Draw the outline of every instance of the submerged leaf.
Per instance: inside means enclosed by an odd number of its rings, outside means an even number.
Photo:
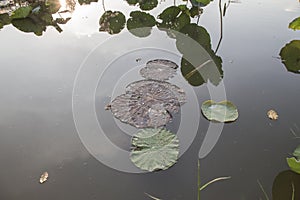
[[[278,115],[276,111],[273,110],[269,110],[267,113],[268,117],[273,120],[277,120],[278,119]]]
[[[238,117],[238,111],[235,105],[229,101],[215,102],[211,100],[209,100],[202,103],[201,109],[203,114],[208,120],[220,122],[230,122],[235,121]]]
[[[157,60],[152,60],[146,63],[146,67],[142,68],[140,71],[141,76],[147,79],[162,80],[168,80],[176,75],[176,73],[178,66],[177,64],[171,61],[162,59],[155,59]]]
[[[174,165],[177,161],[179,153],[179,141],[176,135],[165,129],[143,129],[133,136],[132,141],[133,150],[132,150],[130,158],[133,163],[138,167],[143,170],[151,171],[160,170],[165,170],[169,168]]]
[[[185,99],[185,93],[181,89],[176,86],[166,82],[157,81],[153,80],[144,80],[131,83],[126,88],[126,93],[121,95],[117,97],[112,101],[110,105],[110,109],[114,116],[123,122],[134,126],[138,128],[154,127],[158,127],[163,126],[169,122],[172,118],[171,113],[175,113],[179,111],[180,105],[184,103]]]
[[[45,182],[45,180],[46,182],[49,176],[48,172],[44,172],[41,176],[39,181],[41,184]]]
[[[281,59],[283,64],[284,64],[288,71],[299,74],[300,72],[300,40],[293,40],[284,47],[281,49],[280,54]]]
[[[295,173],[290,170],[288,170],[286,171],[280,172],[276,177],[273,183],[272,190],[272,200],[296,200],[300,199],[300,174]]]
[[[118,11],[112,12],[114,11],[106,11],[101,17],[99,23],[101,27],[100,27],[99,31],[105,31],[109,33],[110,34],[114,34],[118,33],[125,27],[126,19],[123,13],[122,13]]]
[[[299,17],[295,19],[289,24],[289,28],[295,30],[300,30],[300,17]]]

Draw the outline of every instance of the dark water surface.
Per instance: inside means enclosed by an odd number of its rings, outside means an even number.
[[[48,28],[42,36],[21,32],[11,25],[5,26],[0,32],[1,55],[0,80],[1,101],[0,106],[0,200],[66,199],[79,200],[103,199],[108,200],[126,199],[131,200],[149,199],[144,192],[165,200],[197,200],[197,171],[198,153],[209,123],[201,114],[198,133],[192,144],[175,165],[166,171],[142,174],[131,174],[117,171],[101,163],[90,154],[80,140],[74,123],[72,109],[72,91],[77,72],[90,51],[109,38],[116,37],[99,31],[98,21],[103,12],[102,3],[98,2],[83,6],[77,5],[70,21],[62,26],[63,32],[59,33],[53,28]],[[239,117],[236,122],[225,124],[220,138],[210,154],[200,161],[201,184],[218,177],[231,176],[231,179],[213,184],[201,192],[201,199],[249,200],[265,198],[257,180],[261,182],[270,198],[273,182],[278,173],[289,169],[286,163],[286,157],[290,155],[300,142],[292,132],[300,138],[300,117],[299,113],[300,101],[300,75],[288,71],[278,57],[281,48],[291,41],[300,38],[300,32],[288,29],[288,23],[300,15],[300,3],[296,0],[257,0],[249,1],[243,0],[239,3],[231,3],[223,20],[223,39],[217,54],[223,59],[224,82],[227,99],[233,102],[239,108]],[[98,119],[105,129],[113,133],[107,136],[113,143],[123,149],[128,150],[130,145],[130,137],[117,128],[110,113],[102,109],[118,91],[101,90],[101,79],[95,92],[95,99],[86,99],[86,103],[95,104]],[[212,49],[216,49],[220,35],[220,25],[218,1],[214,1],[205,8],[199,22],[211,35]],[[122,65],[129,70],[132,65],[139,66],[147,61],[163,54],[147,50],[130,53],[127,62],[121,59],[110,65]],[[127,17],[130,11],[138,8],[128,6],[125,1],[106,1],[106,9],[121,10]],[[199,104],[210,98],[206,83],[195,88]],[[173,4],[173,1],[166,0],[151,12],[155,17],[165,8]],[[102,45],[103,51],[112,54],[117,45],[126,50],[126,41],[110,46]],[[270,121],[265,114],[271,109],[278,111],[279,121]],[[45,171],[49,172],[49,179],[44,185],[39,184],[39,176]],[[91,61],[101,72],[105,66],[102,65],[104,57],[99,55],[99,60]],[[134,75],[128,78],[119,79],[120,85],[143,78]],[[180,72],[174,82],[183,87],[187,85]],[[180,116],[175,116],[171,130],[177,130]],[[166,52],[164,56],[180,63],[180,58]],[[192,123],[199,123],[194,118],[187,118]],[[141,63],[136,62],[135,58],[142,58]],[[186,103],[187,112],[193,112]],[[165,34],[161,33],[166,40],[171,41]]]

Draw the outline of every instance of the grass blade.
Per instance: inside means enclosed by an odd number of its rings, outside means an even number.
[[[232,177],[218,177],[220,178],[216,178],[203,185],[203,186],[199,188],[200,191],[204,189],[211,184],[218,181],[230,179]]]

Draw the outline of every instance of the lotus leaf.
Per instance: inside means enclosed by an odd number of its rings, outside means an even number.
[[[139,81],[132,83],[126,87],[126,93],[119,96],[114,99],[110,105],[110,109],[114,116],[123,122],[134,126],[138,128],[157,127],[163,126],[169,122],[172,118],[171,113],[175,113],[179,111],[180,105],[180,101],[176,95],[182,95],[185,93],[178,88],[178,87],[168,83],[164,84],[158,81],[150,80],[149,81],[145,80],[146,81]],[[176,94],[173,92],[177,89],[179,89]],[[183,97],[179,97],[181,101]]]
[[[295,19],[289,24],[289,28],[295,30],[300,30],[300,17],[299,17]]]
[[[273,183],[272,190],[272,200],[287,200],[291,199],[292,200],[296,200],[300,199],[300,174],[295,173],[289,170],[281,172],[276,176],[276,177]]]
[[[235,121],[238,117],[238,111],[235,105],[229,101],[215,102],[211,100],[207,100],[209,101],[206,101],[202,104],[201,109],[203,114],[208,120],[220,122],[230,122]]]
[[[293,40],[284,47],[281,49],[280,54],[283,65],[284,64],[288,71],[295,73],[300,73],[300,40]]]
[[[165,129],[141,129],[138,133],[133,136],[132,141],[133,150],[132,150],[130,158],[133,163],[142,170],[146,170],[151,172],[157,170],[165,170],[169,168],[174,165],[177,161],[179,153],[179,141],[176,135]]]
[[[159,59],[155,59],[157,60],[152,60],[146,63],[146,67],[142,68],[140,71],[141,76],[145,77],[143,78],[158,80],[168,80],[176,75],[176,73],[178,66],[177,64],[171,61],[167,60]]]

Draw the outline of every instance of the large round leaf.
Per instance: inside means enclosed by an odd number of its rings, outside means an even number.
[[[293,155],[295,157],[287,158],[287,162],[291,170],[299,174],[300,174],[300,145],[294,150]]]
[[[130,13],[130,17],[132,17],[127,20],[127,29],[134,35],[138,37],[146,37],[150,35],[152,27],[155,26],[156,20],[155,22],[155,18],[151,15],[147,13],[139,11],[134,11]]]
[[[215,102],[211,100],[207,100],[209,101],[206,101],[202,104],[201,109],[204,116],[209,120],[220,122],[228,122],[235,121],[238,117],[238,111],[235,105],[229,101]]]
[[[272,199],[275,200],[287,200],[292,199],[296,200],[300,199],[300,175],[293,172],[289,170],[281,172],[277,175],[273,183],[272,190]]]
[[[165,170],[169,168],[175,164],[178,158],[179,152],[179,141],[176,135],[165,129],[141,129],[137,134],[132,137],[132,143],[133,149],[131,153],[131,161],[138,167],[143,170],[151,171],[160,170]]]
[[[124,14],[118,11],[112,12],[114,11],[106,11],[101,17],[99,21],[100,27],[99,31],[105,31],[109,33],[110,34],[115,34],[120,32],[125,26],[126,20]]]
[[[293,40],[284,47],[281,49],[280,54],[283,64],[284,64],[288,71],[295,73],[300,73],[300,40]]]

